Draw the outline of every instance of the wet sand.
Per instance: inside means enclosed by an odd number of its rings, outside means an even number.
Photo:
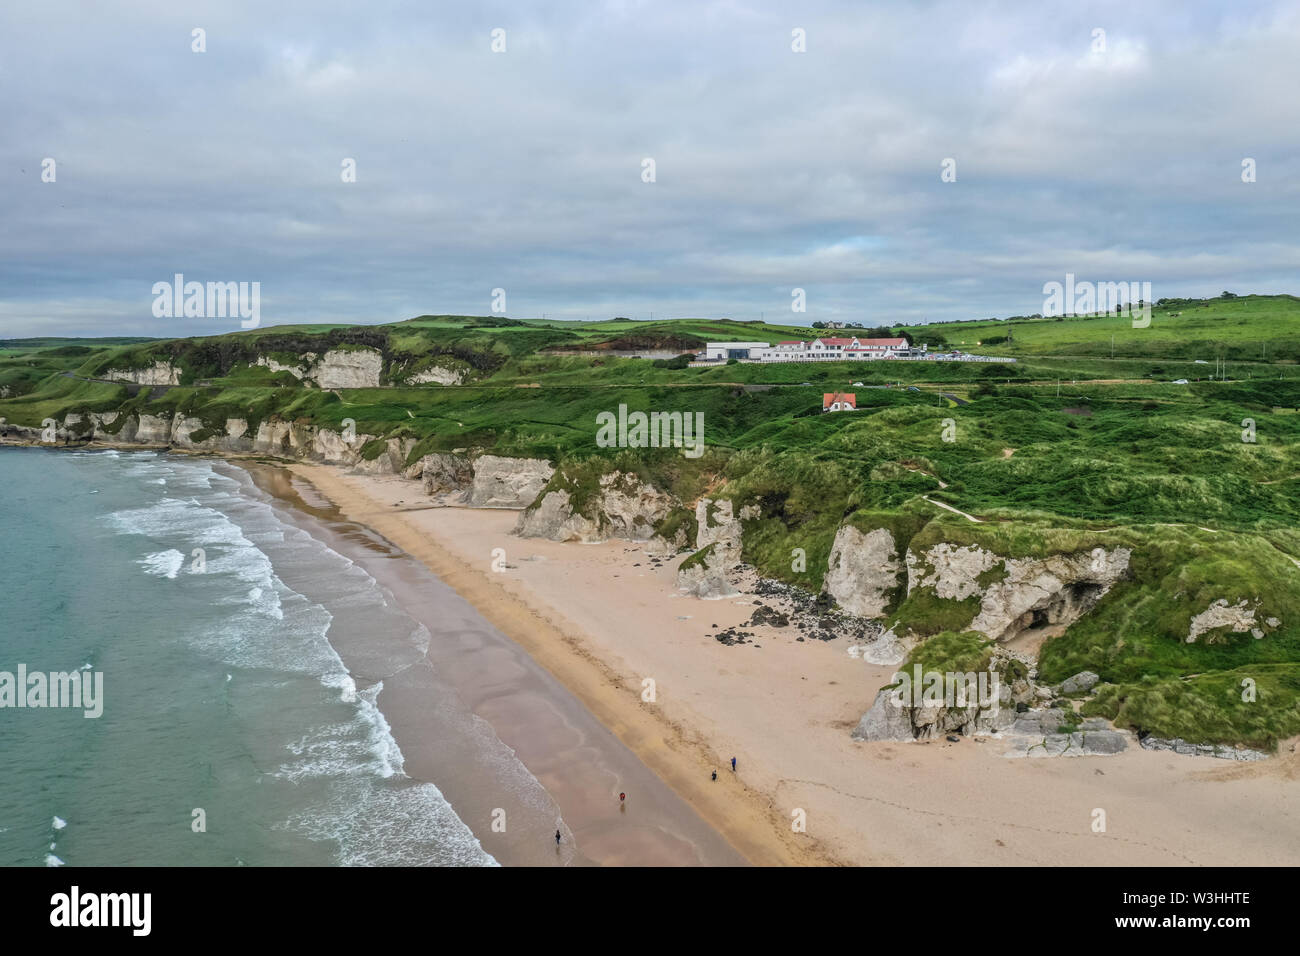
[[[417,780],[434,782],[488,852],[505,865],[744,865],[747,861],[554,678],[431,571],[370,528],[350,520],[304,480],[277,466],[241,461],[284,518],[359,564],[393,595],[406,612],[425,625],[432,637],[424,661],[392,673],[378,673],[361,622],[333,628],[328,637],[361,687],[383,679],[377,702],[404,756],[406,774]],[[545,791],[523,786],[510,766],[511,750]],[[564,840],[558,848],[553,837],[558,826]]]

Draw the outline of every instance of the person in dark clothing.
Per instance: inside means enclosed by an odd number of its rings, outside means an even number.
[[[562,837],[561,836],[561,832],[557,829],[555,836],[555,840],[558,847],[561,842]]]
[[[734,756],[731,759],[731,768],[735,773],[736,767],[737,760]]]
[[[717,778],[717,774],[715,769],[712,773],[711,778],[714,782]]]

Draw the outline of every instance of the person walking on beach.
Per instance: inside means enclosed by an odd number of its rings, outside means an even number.
[[[621,805],[625,800],[626,795],[624,792],[620,792],[619,796],[620,802]]]
[[[717,778],[717,774],[715,769],[712,773],[711,779],[715,782]]]
[[[736,764],[737,762],[734,756],[731,759],[731,768],[734,774],[736,770]]]
[[[559,844],[560,845],[562,837],[561,836],[561,832],[557,829],[555,836],[555,840],[558,848]]]

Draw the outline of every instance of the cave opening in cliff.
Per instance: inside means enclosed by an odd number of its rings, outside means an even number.
[[[1048,632],[1045,636],[1060,633],[1095,605],[1105,590],[1105,586],[1087,582],[1074,582],[1045,598],[1040,605],[1025,611],[1004,635],[1002,640],[1012,640],[1023,636],[1027,637]]]

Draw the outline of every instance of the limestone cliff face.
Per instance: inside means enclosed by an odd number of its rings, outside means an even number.
[[[382,354],[372,349],[351,349],[347,350],[332,350],[325,353],[312,369],[312,377],[321,388],[371,388],[379,386],[383,362]]]
[[[697,532],[695,546],[697,551],[710,545],[716,545],[714,552],[720,555],[725,565],[729,567],[741,562],[743,550],[743,531],[741,520],[749,514],[743,507],[741,516],[735,515],[732,501],[701,498],[696,505]]]
[[[991,570],[1003,559],[976,546],[955,546],[945,542],[931,547],[920,558],[909,549],[906,557],[909,593],[920,587],[933,586],[939,598],[961,601],[983,590],[978,580],[981,575]]]
[[[702,498],[695,504],[696,529],[695,554],[685,560],[677,575],[678,589],[697,596],[713,598],[733,595],[739,593],[727,576],[743,559],[743,521],[756,517],[760,510],[754,505],[742,506],[737,515],[731,500]]]
[[[471,460],[463,454],[449,453],[434,453],[425,456],[420,460],[423,489],[426,495],[435,496],[466,492],[473,481],[473,466]]]
[[[255,365],[268,368],[273,372],[288,372],[300,380],[304,379],[311,364],[316,359],[316,353],[308,352],[303,354],[303,360],[307,365],[284,364],[269,356],[258,356]]]
[[[370,436],[359,435],[350,444],[337,432],[311,425],[276,420],[262,421],[252,431],[246,419],[232,417],[215,426],[193,417],[107,412],[84,415],[71,412],[56,430],[55,444],[92,442],[116,445],[136,445],[230,454],[264,454],[276,457],[350,466],[364,465],[363,471],[369,473],[408,473],[402,454],[410,449],[410,440],[394,440],[378,462],[363,462],[359,452]],[[11,436],[35,443],[46,443],[43,428],[11,432]]]
[[[405,379],[405,383],[411,385],[433,384],[446,385],[458,385],[463,383],[468,375],[468,370],[463,368],[448,368],[435,365],[411,375]]]
[[[158,360],[152,366],[141,369],[109,369],[103,373],[104,378],[113,381],[130,382],[143,385],[178,385],[181,371],[178,367],[174,366],[169,362]]]
[[[847,524],[837,531],[822,588],[846,611],[875,618],[884,614],[892,593],[905,578],[907,595],[919,588],[932,588],[940,599],[959,601],[978,596],[981,606],[965,630],[976,630],[993,639],[1009,640],[1028,628],[1071,624],[1095,605],[1129,570],[1130,548],[1100,549],[1036,558],[1008,558],[976,546],[940,542],[919,553],[907,548],[901,561],[892,534],[882,527],[865,533]]]
[[[312,382],[322,388],[368,388],[379,387],[384,358],[379,351],[367,348],[355,349],[332,349],[319,356],[312,352],[303,353],[300,364],[285,364],[270,356],[259,356],[255,364],[277,371],[286,371],[301,380]]]
[[[1059,625],[1067,627],[1092,608],[1128,571],[1132,551],[1127,548],[1116,548],[1109,551],[1099,548],[1087,552],[1051,555],[1044,558],[1002,559],[1007,577],[989,585],[983,592],[980,610],[970,627],[995,639],[1007,639],[1030,627]]]
[[[554,468],[545,460],[482,455],[473,461],[473,479],[463,502],[471,507],[521,509],[532,503],[554,474]]]
[[[716,544],[707,545],[705,549],[685,561],[677,573],[677,586],[680,591],[702,599],[718,599],[736,595],[740,591],[728,580],[727,572],[731,566],[725,559],[725,550]]]
[[[878,617],[884,614],[892,596],[899,586],[904,567],[892,534],[888,529],[881,528],[865,533],[850,525],[843,525],[837,532],[828,561],[828,568],[823,583],[823,590],[830,594],[844,611],[866,617]]]
[[[429,454],[407,464],[415,440],[408,438],[389,438],[379,455],[363,460],[361,450],[374,436],[358,433],[349,442],[338,432],[309,424],[272,419],[259,422],[254,429],[245,419],[231,418],[216,426],[196,418],[130,414],[119,420],[122,413],[71,414],[54,428],[53,443],[47,440],[48,429],[0,423],[0,439],[23,444],[58,444],[94,442],[241,455],[259,455],[345,466],[362,475],[395,475],[419,482],[433,496],[455,493],[457,503],[474,507],[522,509],[533,503],[555,471],[546,460],[484,455],[473,459],[461,452]],[[620,511],[616,501],[611,504],[612,526],[623,520],[629,530],[640,528],[632,511]]]
[[[410,452],[415,443],[413,439],[391,438],[386,441],[384,450],[376,457],[371,459],[359,458],[353,467],[354,473],[369,475],[391,475],[408,476],[409,470],[405,463]],[[418,473],[409,477],[421,477]]]
[[[675,497],[639,479],[636,475],[620,472],[612,472],[600,477],[598,494],[591,496],[579,511],[574,510],[570,493],[562,488],[546,492],[523,512],[513,533],[525,537],[540,537],[558,541],[600,542],[614,537],[643,542],[651,538],[656,524],[665,518],[678,503]]]

